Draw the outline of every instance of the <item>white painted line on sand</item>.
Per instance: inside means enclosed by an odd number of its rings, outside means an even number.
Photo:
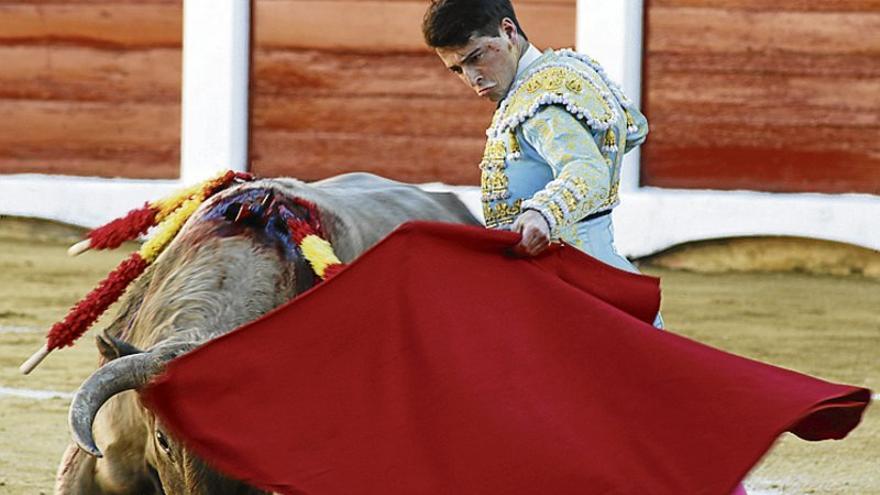
[[[57,398],[66,399],[72,399],[73,393],[55,391],[12,388],[6,387],[0,387],[0,398],[5,397],[27,398],[29,399],[44,400]]]
[[[784,492],[777,490],[773,489],[761,488],[757,488],[746,486],[748,495],[780,495],[784,493]]]
[[[13,326],[4,326],[0,325],[0,334],[7,334],[30,333],[35,333],[44,332],[45,329],[35,327]]]

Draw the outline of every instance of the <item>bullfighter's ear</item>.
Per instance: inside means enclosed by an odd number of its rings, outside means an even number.
[[[100,353],[107,361],[111,361],[120,357],[128,355],[141,353],[142,351],[134,346],[122,340],[110,335],[105,330],[96,336],[96,343]]]

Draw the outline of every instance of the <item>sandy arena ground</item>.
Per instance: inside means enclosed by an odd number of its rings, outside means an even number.
[[[732,268],[726,260],[745,256],[760,257],[768,246],[715,244],[699,249],[679,250],[644,271],[662,278],[664,316],[670,330],[735,353],[831,380],[866,386],[880,394],[880,280],[872,275],[818,275],[798,272],[768,273],[703,273],[665,268],[661,265],[691,268],[709,266],[726,270]],[[69,394],[92,372],[98,358],[91,334],[84,337],[77,346],[54,353],[31,376],[21,376],[17,369],[21,362],[42,345],[46,329],[135,248],[131,245],[113,253],[89,253],[76,259],[67,258],[64,250],[82,234],[75,229],[44,222],[26,221],[0,218],[0,494],[24,494],[51,493],[56,465],[68,441],[66,416]],[[880,408],[871,407],[861,426],[843,441],[811,443],[785,435],[748,478],[747,486],[752,494],[880,494]],[[876,273],[879,253],[827,248],[848,259],[857,258],[857,269],[841,269],[834,263],[775,263],[779,267],[834,273]],[[781,251],[800,249],[796,241],[786,241]],[[50,399],[30,391],[58,392],[62,395]]]

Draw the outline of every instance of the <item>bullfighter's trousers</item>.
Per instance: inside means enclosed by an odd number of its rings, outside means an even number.
[[[589,255],[607,264],[623,270],[635,273],[640,273],[638,269],[626,258],[619,253],[614,244],[614,237],[612,215],[605,215],[595,219],[582,221],[577,224],[577,235],[582,244],[580,248]],[[653,325],[661,330],[665,324],[659,311]]]

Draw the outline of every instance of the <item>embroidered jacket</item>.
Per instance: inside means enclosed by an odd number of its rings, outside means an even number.
[[[613,208],[618,202],[619,171],[624,153],[644,142],[648,131],[647,120],[594,60],[569,50],[547,50],[515,79],[505,99],[500,102],[487,133],[486,149],[480,165],[483,211],[488,228],[509,226],[523,210],[532,209],[541,213],[550,226],[552,238],[575,241],[577,222],[590,214]]]

